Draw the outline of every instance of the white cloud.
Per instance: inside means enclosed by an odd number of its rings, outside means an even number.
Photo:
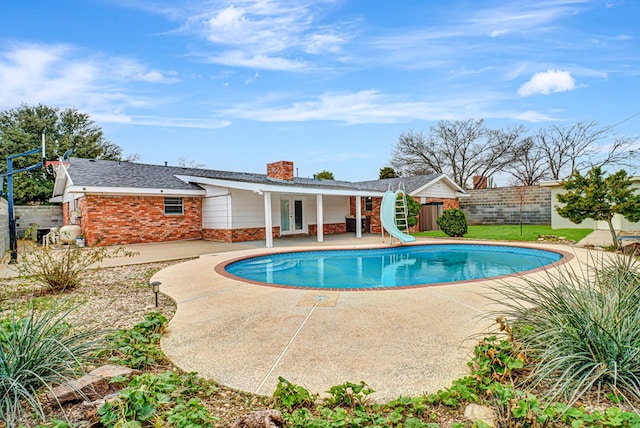
[[[549,71],[535,73],[532,78],[518,89],[518,96],[528,96],[536,94],[546,94],[569,91],[576,88],[574,80],[569,71],[553,70],[547,70]]]
[[[221,112],[230,117],[267,122],[281,122],[330,121],[340,122],[350,125],[372,123],[403,123],[415,120],[464,120],[470,117],[499,118],[539,121],[549,117],[534,112],[498,111],[487,105],[487,100],[492,99],[497,100],[497,94],[483,93],[450,94],[446,99],[440,98],[432,100],[408,100],[403,97],[386,95],[376,90],[365,90],[353,93],[324,93],[314,98],[303,101],[297,101],[287,104],[284,96],[271,95],[265,99],[252,104],[240,104]]]
[[[233,50],[224,52],[219,55],[214,55],[207,58],[208,62],[226,65],[227,66],[244,67],[248,68],[268,70],[291,71],[299,70],[307,68],[308,63],[300,60],[291,60],[277,56],[259,55],[249,55],[242,51]]]
[[[55,107],[73,107],[91,114],[92,119],[100,122],[175,127],[202,128],[212,129],[227,126],[230,122],[196,118],[183,118],[128,115],[127,111],[135,109],[154,109],[162,100],[152,99],[147,95],[142,95],[136,83],[162,84],[178,82],[177,72],[165,72],[148,67],[128,58],[93,55],[84,55],[72,46],[64,45],[30,44],[21,44],[6,47],[0,54],[0,109],[14,108],[23,103],[31,105],[43,104]]]
[[[292,60],[288,58],[304,53],[316,55],[328,53],[338,53],[349,38],[347,31],[340,30],[349,23],[326,26],[319,25],[315,9],[334,2],[329,0],[239,0],[230,5],[226,4],[216,7],[216,3],[207,3],[200,12],[186,18],[181,30],[200,34],[213,44],[217,52],[208,56],[210,62],[231,66],[253,68],[257,67],[278,70],[297,71],[311,66],[309,61],[298,59]]]

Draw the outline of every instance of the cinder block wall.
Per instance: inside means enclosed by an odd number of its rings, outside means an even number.
[[[0,261],[4,256],[9,248],[9,236],[8,213],[8,202],[4,199],[0,198]]]
[[[60,227],[63,225],[62,216],[62,207],[59,205],[47,205],[43,206],[15,206],[14,211],[18,236],[22,236],[27,229],[33,224],[37,224],[39,229],[48,229],[54,227]]]
[[[511,187],[471,190],[467,191],[471,196],[467,198],[460,198],[460,209],[464,211],[469,224],[475,225],[480,224],[519,224],[521,203],[523,210],[523,224],[551,224],[551,191],[549,187],[529,186],[527,187]]]

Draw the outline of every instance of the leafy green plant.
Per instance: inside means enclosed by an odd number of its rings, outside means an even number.
[[[449,236],[456,237],[463,237],[467,232],[467,224],[466,217],[463,211],[453,208],[451,208],[444,211],[436,220],[437,223],[441,230]]]
[[[24,416],[33,414],[43,422],[45,417],[39,395],[39,390],[43,388],[51,388],[52,383],[71,386],[70,382],[80,371],[81,362],[90,359],[100,345],[96,331],[77,332],[64,321],[73,308],[61,306],[55,306],[44,312],[32,310],[23,318],[4,319],[0,324],[0,419],[8,426],[16,426],[16,422]]]
[[[363,406],[368,403],[368,396],[374,392],[363,380],[360,383],[356,384],[348,382],[333,386],[328,390],[329,396],[323,400],[326,405],[331,406],[343,406],[353,408],[351,407]]]
[[[407,208],[407,225],[410,227],[416,226],[418,223],[418,215],[419,217],[421,207],[419,202],[417,202],[414,198],[407,194],[400,194],[396,197],[399,199],[404,197]]]
[[[206,427],[212,427],[216,418],[211,415],[197,395],[204,393],[210,393],[216,389],[208,388],[206,382],[194,373],[181,375],[174,371],[156,374],[150,373],[134,376],[127,387],[120,392],[115,400],[105,403],[98,411],[102,424],[108,427],[143,426]]]
[[[279,377],[277,386],[273,396],[288,410],[305,407],[312,406],[318,397],[318,394],[312,394],[302,386],[294,384],[282,377]]]
[[[164,355],[158,345],[161,338],[163,329],[167,322],[167,318],[157,312],[150,312],[145,318],[145,320],[135,325],[130,330],[121,330],[106,337],[108,348],[107,352],[112,354],[110,361],[115,363],[125,365],[137,369],[142,369],[164,359]]]
[[[497,288],[498,296],[495,300],[506,306],[505,317],[513,321],[515,338],[523,344],[524,350],[532,360],[529,366],[531,372],[527,379],[531,388],[543,384],[547,390],[546,399],[566,398],[570,405],[593,388],[613,394],[627,401],[640,400],[640,279],[638,261],[633,258],[605,257],[592,258],[592,264],[579,273],[567,266],[548,273],[541,279],[525,279],[526,285],[504,282]]]
[[[32,246],[22,254],[18,267],[22,275],[31,277],[37,283],[57,292],[73,289],[81,284],[84,272],[92,265],[106,259],[123,256],[132,257],[135,253],[125,251],[123,248],[111,249],[104,247],[78,247],[73,244],[59,247],[44,247]]]

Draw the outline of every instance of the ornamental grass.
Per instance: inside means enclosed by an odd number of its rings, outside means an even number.
[[[79,374],[82,361],[95,355],[100,343],[97,339],[97,331],[76,332],[64,319],[74,309],[56,304],[50,309],[43,312],[31,308],[26,316],[19,318],[15,314],[10,318],[0,320],[0,418],[8,427],[17,426],[19,421],[26,417],[35,417],[41,420],[45,418],[43,407],[39,394],[57,385],[66,385],[71,387],[70,381]]]
[[[603,398],[624,401],[636,410],[640,401],[640,268],[638,260],[634,256],[622,257],[603,254],[590,257],[589,264],[575,270],[566,265],[542,275],[542,279],[525,279],[526,285],[504,282],[495,288],[499,295],[494,300],[508,308],[499,314],[506,317],[512,325],[514,337],[531,360],[531,371],[524,381],[528,387],[547,391],[545,399],[564,399],[571,405],[587,394],[599,401]]]

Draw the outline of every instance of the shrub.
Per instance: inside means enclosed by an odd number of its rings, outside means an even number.
[[[444,211],[441,216],[436,219],[436,222],[443,232],[452,237],[461,237],[467,233],[467,221],[464,212],[458,209],[451,208]]]
[[[44,420],[43,407],[38,394],[39,390],[44,387],[49,388],[52,383],[70,386],[71,377],[77,375],[82,358],[90,358],[98,348],[100,342],[94,339],[99,335],[97,331],[74,332],[64,319],[73,309],[55,305],[50,309],[42,313],[31,308],[26,317],[5,319],[0,324],[0,419],[8,426],[17,426],[17,421],[28,415],[35,414],[39,419]]]
[[[496,301],[507,306],[506,315],[514,325],[513,336],[524,345],[524,350],[531,359],[531,374],[526,378],[532,388],[542,384],[548,391],[546,398],[556,399],[562,397],[573,403],[593,388],[608,392],[629,402],[640,399],[640,278],[638,261],[631,258],[608,258],[604,255],[599,259],[595,259],[579,273],[566,266],[548,274],[541,279],[525,279],[526,285],[505,282],[497,289],[499,296]]]
[[[399,198],[405,197],[405,202],[407,206],[407,223],[409,227],[417,226],[418,222],[418,217],[420,213],[421,206],[414,198],[407,194],[401,194],[403,195],[398,195],[398,199]]]
[[[114,250],[106,247],[95,247],[89,248],[68,245],[59,247],[43,247],[33,246],[21,256],[19,268],[21,274],[33,278],[35,282],[58,292],[73,289],[81,284],[82,277],[87,268],[106,259],[122,256],[130,257],[136,254],[120,248]]]

